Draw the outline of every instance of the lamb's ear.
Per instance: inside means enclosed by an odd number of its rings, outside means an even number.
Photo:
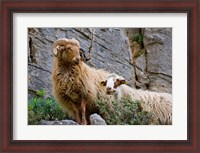
[[[126,83],[125,79],[117,79],[117,81],[121,84],[119,85],[123,84],[127,84]]]
[[[102,86],[106,86],[107,82],[107,80],[105,81],[101,81],[101,83],[100,83]]]
[[[123,84],[127,84],[125,80],[125,79],[119,81],[121,82],[119,83]]]

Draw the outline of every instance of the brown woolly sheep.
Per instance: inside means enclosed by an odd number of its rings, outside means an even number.
[[[172,123],[172,95],[171,95],[167,93],[156,93],[156,92],[140,90],[134,89],[125,84],[127,83],[126,82],[124,78],[119,76],[114,75],[107,77],[107,80],[101,82],[102,86],[106,86],[106,93],[110,95],[112,95],[113,94],[118,101],[119,102],[120,102],[122,97],[130,96],[130,97],[133,101],[138,100],[142,101],[141,105],[144,111],[152,112],[153,116],[152,124],[157,124],[166,125],[164,124],[171,125]]]
[[[74,39],[69,39],[63,38],[54,42],[52,48],[52,52],[55,58],[54,59],[52,76],[53,94],[55,98],[62,106],[66,112],[80,124],[86,125],[89,120],[87,120],[92,111],[95,111],[94,99],[100,95],[105,93],[105,89],[100,84],[101,80],[105,80],[105,78],[111,74],[101,69],[95,69],[90,67],[84,63],[81,59],[80,50],[80,46],[78,41]]]

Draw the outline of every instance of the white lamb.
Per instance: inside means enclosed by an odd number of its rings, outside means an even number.
[[[141,105],[144,111],[147,111],[152,113],[154,118],[152,122],[154,122],[151,124],[171,125],[172,123],[172,95],[167,93],[158,93],[150,91],[139,90],[131,88],[130,86],[126,85],[126,83],[125,78],[114,75],[108,77],[107,80],[101,82],[102,85],[106,86],[106,93],[110,95],[113,94],[118,101],[119,102],[121,101],[122,97],[130,96],[133,101],[138,100],[142,102]]]

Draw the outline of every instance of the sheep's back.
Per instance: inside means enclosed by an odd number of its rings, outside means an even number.
[[[151,112],[153,113],[155,117],[158,117],[160,123],[163,124],[172,124],[172,95],[171,95],[167,93],[159,93],[148,91],[134,89],[126,85],[121,85],[122,92],[122,96],[126,96],[129,95],[133,101],[137,100],[141,101],[142,106],[145,112],[146,111]]]

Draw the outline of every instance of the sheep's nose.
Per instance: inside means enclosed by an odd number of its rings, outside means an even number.
[[[106,94],[110,95],[114,92],[113,91],[111,87],[107,87],[106,90]]]

